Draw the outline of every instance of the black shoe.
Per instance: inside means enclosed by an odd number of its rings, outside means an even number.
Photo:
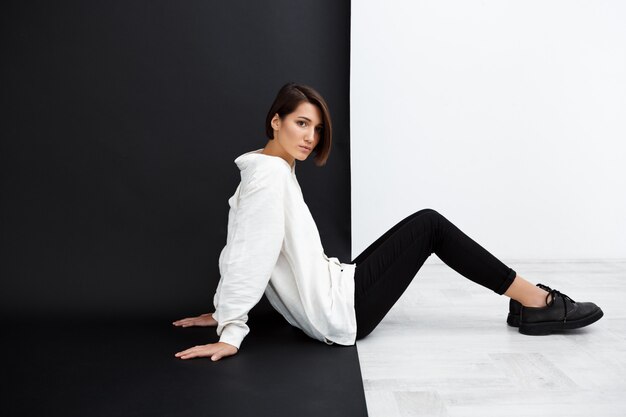
[[[507,319],[507,325],[514,327],[519,327],[520,323],[520,313],[522,305],[520,302],[511,298],[509,305],[509,311]],[[553,289],[540,283],[535,286],[537,286],[549,292]]]
[[[551,294],[552,298],[547,306],[543,307],[530,307],[522,306],[520,314],[520,321],[519,332],[528,335],[546,335],[555,331],[580,328],[591,324],[600,319],[603,315],[603,311],[595,304],[591,302],[576,302],[566,295],[554,289],[549,292],[546,301]]]

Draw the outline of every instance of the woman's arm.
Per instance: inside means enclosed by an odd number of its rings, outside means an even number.
[[[219,343],[199,346],[177,353],[182,359],[185,351],[190,354],[197,353],[204,357],[215,353],[218,348],[232,352],[231,347],[238,349],[250,329],[247,325],[248,313],[260,300],[267,286],[281,250],[284,236],[284,191],[289,172],[285,171],[282,165],[276,166],[263,166],[248,175],[249,180],[241,186],[235,217],[229,234],[230,238],[221,257],[220,267],[221,279],[214,298],[215,313],[211,316],[217,323],[216,333],[220,336]],[[187,323],[193,322],[194,318],[190,318]]]
[[[218,323],[216,331],[220,337],[220,341],[228,343],[238,348],[244,338],[249,332],[249,328],[246,324],[249,311],[260,301],[267,286],[281,250],[285,231],[284,202],[284,191],[289,172],[285,171],[283,166],[262,166],[251,174],[251,179],[241,186],[234,222],[232,225],[231,238],[223,255],[220,267],[221,283],[214,299],[215,312],[213,316]]]

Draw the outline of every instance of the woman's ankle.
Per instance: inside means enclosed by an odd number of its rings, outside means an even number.
[[[519,302],[524,306],[529,307],[545,307],[550,300],[551,299],[546,300],[549,293],[545,290],[528,281],[519,275],[516,275],[512,283],[504,294],[513,299]]]
[[[532,294],[534,295],[528,297],[524,300],[519,302],[524,306],[527,307],[531,307],[538,308],[545,307],[551,302],[552,296],[546,291],[540,288],[537,288],[537,294]]]

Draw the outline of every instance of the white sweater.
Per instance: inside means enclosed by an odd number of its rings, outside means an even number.
[[[272,306],[291,324],[313,338],[328,344],[354,345],[356,337],[356,317],[354,307],[354,276],[356,264],[341,263],[336,257],[327,257],[323,249],[318,229],[305,201],[295,174],[295,160],[293,166],[281,158],[260,153],[263,148],[242,154],[234,160],[241,172],[241,181],[229,202],[227,242],[219,257],[220,278],[214,298],[214,319],[218,322],[217,333],[219,340],[239,348],[242,341],[250,330],[247,325],[248,313],[260,300],[264,292]]]

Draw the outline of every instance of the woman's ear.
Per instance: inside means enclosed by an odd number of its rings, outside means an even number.
[[[275,130],[279,130],[280,126],[280,118],[277,112],[272,119],[271,124],[272,128]]]

